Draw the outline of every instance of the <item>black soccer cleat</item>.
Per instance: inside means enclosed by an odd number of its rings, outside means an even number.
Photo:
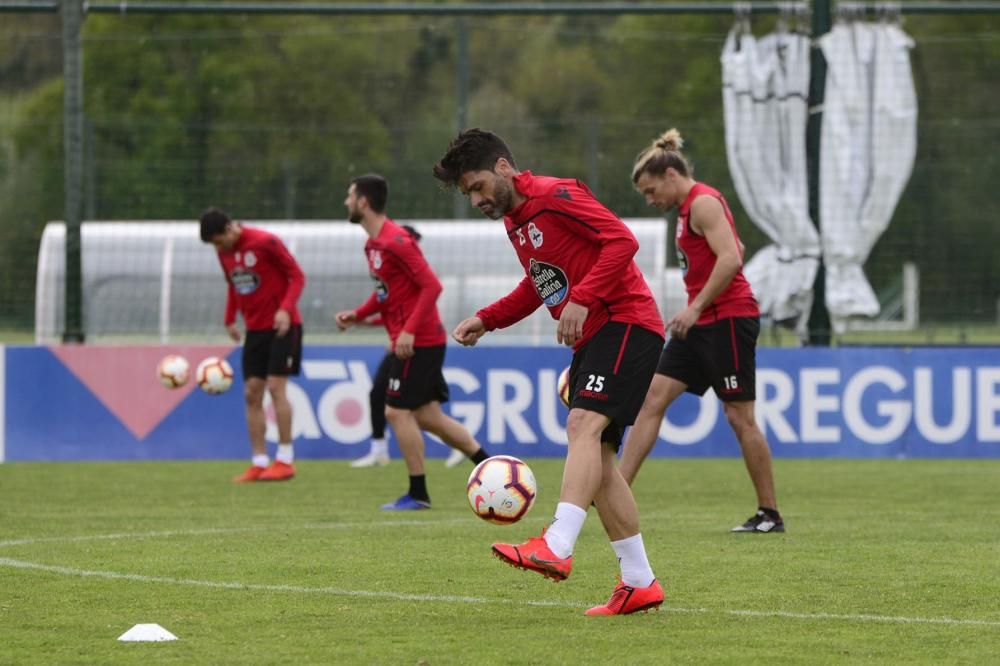
[[[785,532],[784,522],[780,517],[772,518],[762,510],[758,510],[755,515],[750,518],[743,524],[731,529],[732,533],[781,533]]]

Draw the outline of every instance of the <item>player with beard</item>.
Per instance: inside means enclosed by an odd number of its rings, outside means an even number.
[[[663,352],[637,421],[628,434],[619,468],[630,485],[656,440],[665,411],[685,391],[702,396],[711,385],[723,405],[725,415],[741,447],[743,458],[756,492],[758,508],[754,515],[730,531],[740,533],[784,533],[786,525],[777,509],[770,448],[755,420],[755,357],[759,326],[759,307],[741,269],[743,251],[728,204],[718,191],[693,179],[691,166],[681,151],[683,141],[678,131],[671,128],[638,155],[632,171],[633,184],[649,205],[666,211],[678,207],[676,246],[688,295],[688,305],[666,323],[672,337]]]
[[[485,216],[502,222],[526,275],[511,293],[458,324],[452,336],[463,345],[473,346],[485,332],[510,326],[545,305],[558,323],[555,340],[574,349],[570,372],[571,402],[566,427],[568,446],[560,495],[554,518],[541,535],[521,544],[493,544],[493,554],[507,563],[559,581],[568,577],[572,568],[572,553],[590,507],[593,502],[621,565],[621,579],[607,603],[588,609],[587,615],[627,614],[660,606],[665,596],[652,571],[640,533],[637,507],[629,487],[615,465],[624,428],[633,423],[649,385],[663,342],[663,323],[653,297],[633,257],[639,247],[635,236],[616,215],[602,205],[581,181],[540,176],[517,169],[512,153],[499,136],[481,129],[461,131],[434,169],[434,176],[447,186],[457,187]]]
[[[351,222],[360,225],[369,236],[364,249],[375,289],[365,303],[355,309],[338,312],[335,317],[338,328],[343,330],[378,314],[389,335],[393,353],[388,369],[385,415],[395,434],[409,473],[408,493],[381,507],[385,510],[417,510],[431,508],[430,497],[426,486],[423,431],[430,432],[477,463],[490,457],[464,426],[443,411],[440,405],[448,400],[449,390],[443,376],[446,334],[435,303],[442,289],[440,282],[425,260],[415,239],[385,214],[389,186],[381,175],[369,174],[352,179],[344,202]]]

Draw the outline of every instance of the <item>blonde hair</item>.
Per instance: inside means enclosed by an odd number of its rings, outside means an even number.
[[[636,184],[642,174],[647,172],[653,175],[663,174],[667,168],[673,168],[682,176],[690,176],[694,170],[681,152],[684,142],[677,128],[670,128],[656,139],[636,157],[632,172],[632,181]]]

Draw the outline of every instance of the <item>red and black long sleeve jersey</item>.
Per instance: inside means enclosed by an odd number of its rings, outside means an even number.
[[[302,320],[297,307],[297,301],[305,285],[305,276],[297,262],[280,239],[274,234],[264,230],[242,225],[240,235],[232,250],[218,252],[218,257],[229,286],[224,321],[227,326],[236,322],[237,312],[242,313],[247,330],[268,330],[274,327],[274,314],[281,308],[289,313],[292,324],[301,324]]]
[[[387,217],[378,235],[366,241],[365,251],[370,273],[376,285],[371,297],[354,312],[360,321],[378,313],[394,346],[400,332],[405,331],[414,335],[414,347],[438,346],[446,343],[446,334],[438,312],[436,301],[442,290],[442,285],[428,264],[416,242],[407,231]]]
[[[572,301],[589,309],[582,336],[575,347],[583,345],[608,321],[636,324],[662,336],[664,325],[653,296],[633,257],[638,249],[638,241],[622,220],[597,200],[587,186],[577,180],[537,176],[526,170],[514,177],[515,188],[528,199],[504,217],[505,230],[527,275],[511,293],[476,313],[489,331],[509,326],[529,315],[541,305],[547,306],[552,317],[558,319],[567,302]]]

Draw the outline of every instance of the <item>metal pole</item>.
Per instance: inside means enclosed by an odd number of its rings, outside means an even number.
[[[468,121],[469,63],[469,29],[468,22],[465,17],[461,17],[457,20],[456,79],[456,104],[457,112],[456,116],[458,132],[467,129]],[[469,208],[464,196],[456,190],[453,201],[453,218],[460,219],[468,217]]]
[[[80,343],[84,341],[82,294],[81,226],[83,171],[83,75],[82,52],[80,35],[83,19],[82,0],[61,0],[63,51],[64,104],[64,219],[66,230],[65,245],[65,315],[63,343]]]
[[[819,202],[819,187],[822,119],[827,69],[825,58],[816,40],[831,30],[831,15],[830,0],[814,0],[812,15],[812,40],[810,68],[809,113],[807,124],[806,149],[809,208],[810,215],[817,229],[821,229]],[[808,324],[808,345],[829,346],[831,341],[831,324],[825,301],[825,268],[821,256],[813,288],[813,301]]]

